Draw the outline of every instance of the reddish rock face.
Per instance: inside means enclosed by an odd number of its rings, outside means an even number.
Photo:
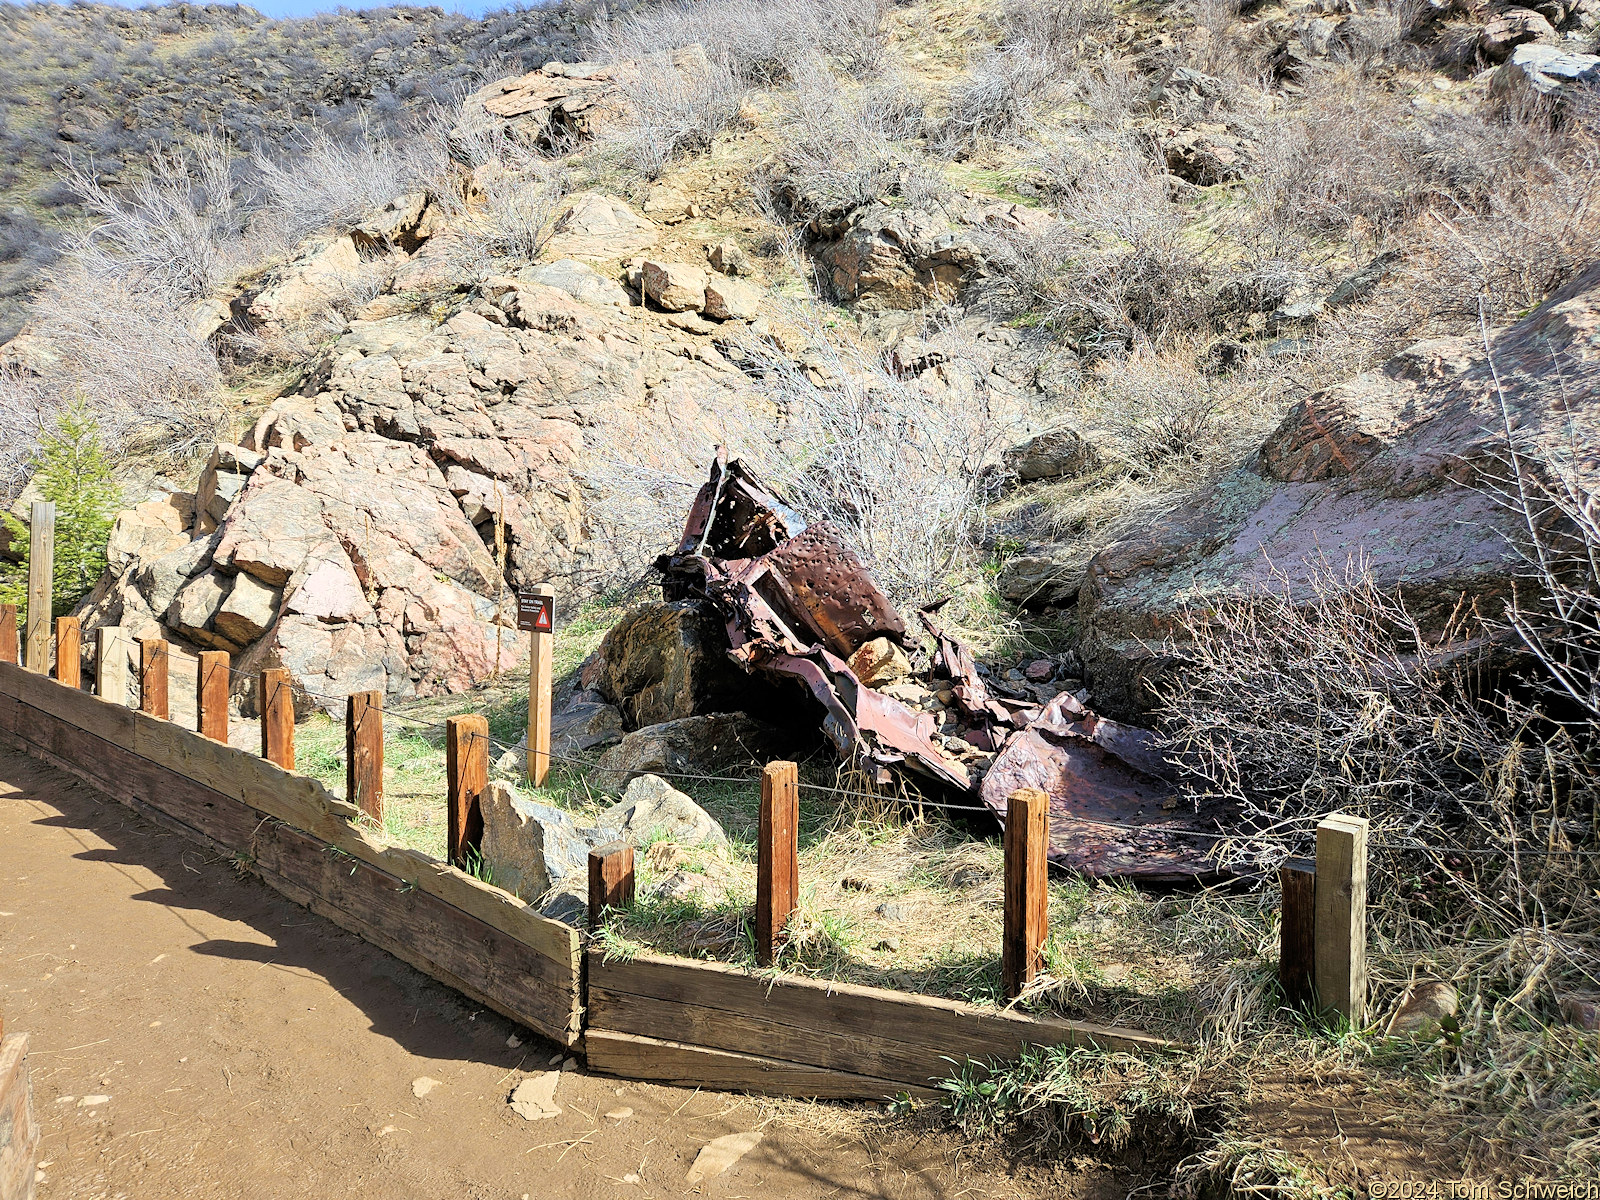
[[[1148,701],[1138,681],[1182,608],[1251,594],[1309,574],[1308,563],[1327,562],[1337,571],[1359,558],[1382,590],[1399,590],[1425,630],[1441,626],[1464,595],[1490,613],[1508,595],[1519,566],[1523,516],[1503,503],[1488,484],[1506,475],[1506,422],[1516,429],[1525,469],[1536,469],[1539,453],[1568,461],[1587,488],[1600,481],[1600,266],[1595,266],[1523,319],[1491,337],[1493,366],[1476,338],[1438,339],[1411,346],[1377,371],[1316,394],[1295,408],[1251,460],[1190,501],[1101,551],[1092,561],[1078,599],[1094,692],[1111,711],[1136,712]]]
[[[539,583],[555,584],[564,609],[575,605],[620,562],[619,549],[590,529],[585,510],[586,469],[610,455],[637,457],[699,439],[708,451],[732,408],[756,404],[743,374],[703,340],[710,332],[674,328],[660,312],[638,308],[609,276],[571,262],[482,280],[460,309],[439,319],[394,306],[370,305],[322,355],[296,393],[274,402],[236,446],[219,446],[213,457],[213,503],[193,527],[134,511],[122,524],[118,570],[97,592],[87,626],[120,622],[140,635],[160,632],[235,651],[240,674],[279,664],[297,676],[301,702],[336,708],[350,691],[383,687],[395,698],[472,687],[527,652],[514,627],[514,589]],[[575,196],[562,234],[584,239],[591,258],[618,262],[654,240],[655,226],[610,197]],[[688,269],[703,294],[707,272]]]

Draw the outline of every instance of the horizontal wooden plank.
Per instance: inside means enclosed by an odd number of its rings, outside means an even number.
[[[274,875],[308,896],[307,906],[450,986],[567,1047],[578,1041],[580,1011],[578,977],[557,961],[431,895],[290,826],[270,823],[255,840],[254,866],[270,883]]]
[[[607,960],[592,950],[588,962],[590,1022],[597,1027],[649,1035],[673,1012],[709,1047],[737,1052],[775,1053],[775,1045],[809,1065],[885,1075],[911,1083],[948,1075],[964,1059],[1012,1058],[1027,1045],[1094,1045],[1106,1050],[1154,1050],[1174,1048],[1170,1042],[1135,1030],[986,1010],[952,1001],[848,984],[750,974],[724,965],[640,955],[631,961]]]
[[[47,678],[0,663],[0,696],[8,695],[199,784],[317,836],[477,917],[579,971],[580,935],[570,926],[542,915],[517,897],[409,848],[397,845],[380,832],[358,824],[360,810],[336,797],[315,780],[284,770],[265,759],[214,741],[165,720],[64,687]]]
[[[656,1036],[669,1031],[680,1041],[737,1053],[754,1054],[822,1069],[840,1070],[894,1081],[901,1087],[930,1086],[951,1075],[960,1064],[947,1048],[865,1035],[842,1029],[799,1029],[766,1016],[755,1017],[706,1006],[612,991],[590,978],[587,1005],[591,1026],[630,1035]]]
[[[605,1074],[677,1085],[820,1099],[890,1100],[903,1090],[925,1099],[937,1093],[925,1088],[907,1088],[893,1081],[812,1067],[757,1055],[736,1053],[660,1039],[589,1028],[583,1041],[589,1068]]]
[[[438,979],[566,1046],[576,1042],[581,1006],[577,934],[557,944],[564,953],[551,954],[427,889],[420,881],[437,880],[437,864],[424,856],[368,842],[366,833],[327,816],[340,843],[331,843],[181,774],[95,737],[56,716],[19,704],[16,737],[22,748],[62,767],[115,798],[154,811],[238,858],[272,886]],[[472,888],[446,878],[443,888],[462,894],[475,907],[496,911],[495,901],[481,899],[480,890],[498,892],[471,879]],[[357,844],[372,858],[402,866],[402,872],[388,872],[344,848]],[[514,906],[499,906],[503,923],[516,926],[523,918]],[[542,943],[552,943],[548,929],[538,928]],[[542,925],[567,926],[537,918]]]
[[[81,690],[67,688],[45,675],[38,675],[8,664],[0,664],[0,694],[11,695],[22,703],[60,718],[105,740],[129,750],[134,750],[132,712],[124,706],[109,703]]]

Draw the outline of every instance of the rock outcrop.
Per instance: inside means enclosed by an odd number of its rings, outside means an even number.
[[[1130,530],[1093,558],[1078,600],[1090,681],[1104,707],[1134,713],[1149,701],[1140,681],[1160,662],[1152,653],[1172,631],[1178,612],[1284,585],[1275,571],[1302,582],[1309,564],[1325,561],[1337,571],[1358,560],[1381,589],[1399,591],[1425,629],[1439,629],[1463,599],[1491,613],[1508,594],[1522,562],[1516,545],[1525,527],[1523,515],[1496,493],[1494,481],[1507,475],[1506,425],[1513,427],[1524,469],[1536,469],[1540,454],[1566,461],[1588,488],[1600,471],[1600,270],[1598,265],[1567,285],[1526,317],[1492,337],[1490,356],[1474,337],[1441,339],[1414,344],[1378,371],[1315,394],[1297,406],[1251,458],[1213,487],[1151,524]]]
[[[350,691],[380,688],[397,698],[465,688],[512,664],[526,644],[515,632],[512,590],[551,581],[569,606],[617,566],[616,551],[590,529],[583,495],[588,464],[638,454],[701,431],[711,446],[720,414],[756,402],[744,375],[715,348],[710,321],[691,325],[640,305],[614,280],[579,258],[616,264],[634,254],[655,226],[614,198],[587,194],[572,199],[564,234],[588,243],[513,275],[489,276],[437,317],[377,304],[324,351],[295,393],[275,401],[237,444],[218,444],[201,475],[198,495],[145,505],[120,515],[112,541],[111,572],[85,607],[86,625],[123,624],[140,637],[163,631],[195,645],[232,650],[241,674],[283,665],[298,679],[297,702],[335,708]],[[704,309],[712,273],[701,270],[691,307]],[[740,282],[716,275],[741,313]]]

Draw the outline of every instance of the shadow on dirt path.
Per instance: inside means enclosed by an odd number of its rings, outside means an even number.
[[[43,1131],[40,1198],[322,1197],[455,1198],[716,1196],[936,1198],[1045,1195],[1005,1170],[975,1167],[959,1143],[912,1137],[857,1109],[779,1102],[626,1082],[565,1068],[555,1094],[560,1116],[528,1123],[507,1107],[508,1093],[526,1075],[561,1067],[558,1049],[292,903],[207,850],[146,820],[51,767],[0,749],[0,1005],[8,1028],[29,1032],[36,1108]],[[764,1140],[726,1173],[696,1186],[684,1178],[700,1147],[719,1135],[760,1129]]]

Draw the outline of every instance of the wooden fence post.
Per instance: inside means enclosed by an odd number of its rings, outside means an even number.
[[[32,503],[30,515],[30,546],[26,630],[26,667],[38,673],[49,673],[50,629],[53,600],[53,571],[55,508],[54,503],[41,501]]]
[[[554,589],[549,584],[531,588],[534,597],[548,602],[549,628],[531,630],[530,635],[530,667],[527,754],[527,768],[530,785],[542,788],[547,780],[550,760],[550,731],[552,711]]]
[[[81,624],[77,617],[65,616],[56,619],[55,626],[56,658],[55,677],[58,682],[73,689],[80,689],[82,684]]]
[[[165,640],[157,638],[140,639],[141,656],[140,677],[140,707],[142,711],[166,720],[169,715],[168,691],[169,673],[169,645]]]
[[[1279,978],[1280,988],[1286,1004],[1292,1007],[1310,1008],[1314,998],[1315,893],[1316,873],[1312,861],[1297,859],[1283,863],[1279,872],[1282,895]]]
[[[479,798],[488,781],[489,725],[486,717],[478,714],[467,714],[446,718],[447,790],[447,862],[465,866],[469,849],[475,854],[481,852],[483,822]]]
[[[262,671],[259,682],[259,703],[262,743],[261,757],[286,770],[295,770],[295,716],[290,675],[286,669],[270,668]]]
[[[223,651],[201,651],[198,657],[196,694],[197,712],[197,731],[204,737],[226,744],[229,739],[230,655]]]
[[[1008,797],[1004,836],[1005,871],[1002,977],[1006,997],[1017,998],[1043,966],[1043,948],[1048,929],[1048,890],[1047,857],[1049,833],[1049,797],[1044,791],[1022,787]]]
[[[634,848],[624,842],[613,842],[591,850],[588,859],[588,914],[591,929],[600,927],[606,909],[622,910],[632,906],[635,896]]]
[[[798,779],[796,763],[776,760],[766,765],[762,772],[758,851],[758,869],[755,936],[758,963],[771,966],[776,958],[779,939],[796,906],[798,891]]]
[[[17,606],[13,604],[0,605],[0,662],[15,664],[19,663],[19,642],[17,622]]]
[[[383,819],[383,745],[382,712],[383,691],[369,691],[350,695],[347,704],[346,750],[347,754],[347,801],[356,805],[381,826]]]
[[[1353,1028],[1364,1024],[1366,1013],[1366,931],[1367,849],[1369,822],[1364,818],[1337,813],[1324,818],[1317,828],[1314,902],[1314,981],[1318,1002],[1324,1013],[1336,1014],[1346,1019]]]
[[[97,632],[96,679],[96,694],[106,701],[124,706],[128,703],[129,667],[131,641],[121,627],[102,626]]]

